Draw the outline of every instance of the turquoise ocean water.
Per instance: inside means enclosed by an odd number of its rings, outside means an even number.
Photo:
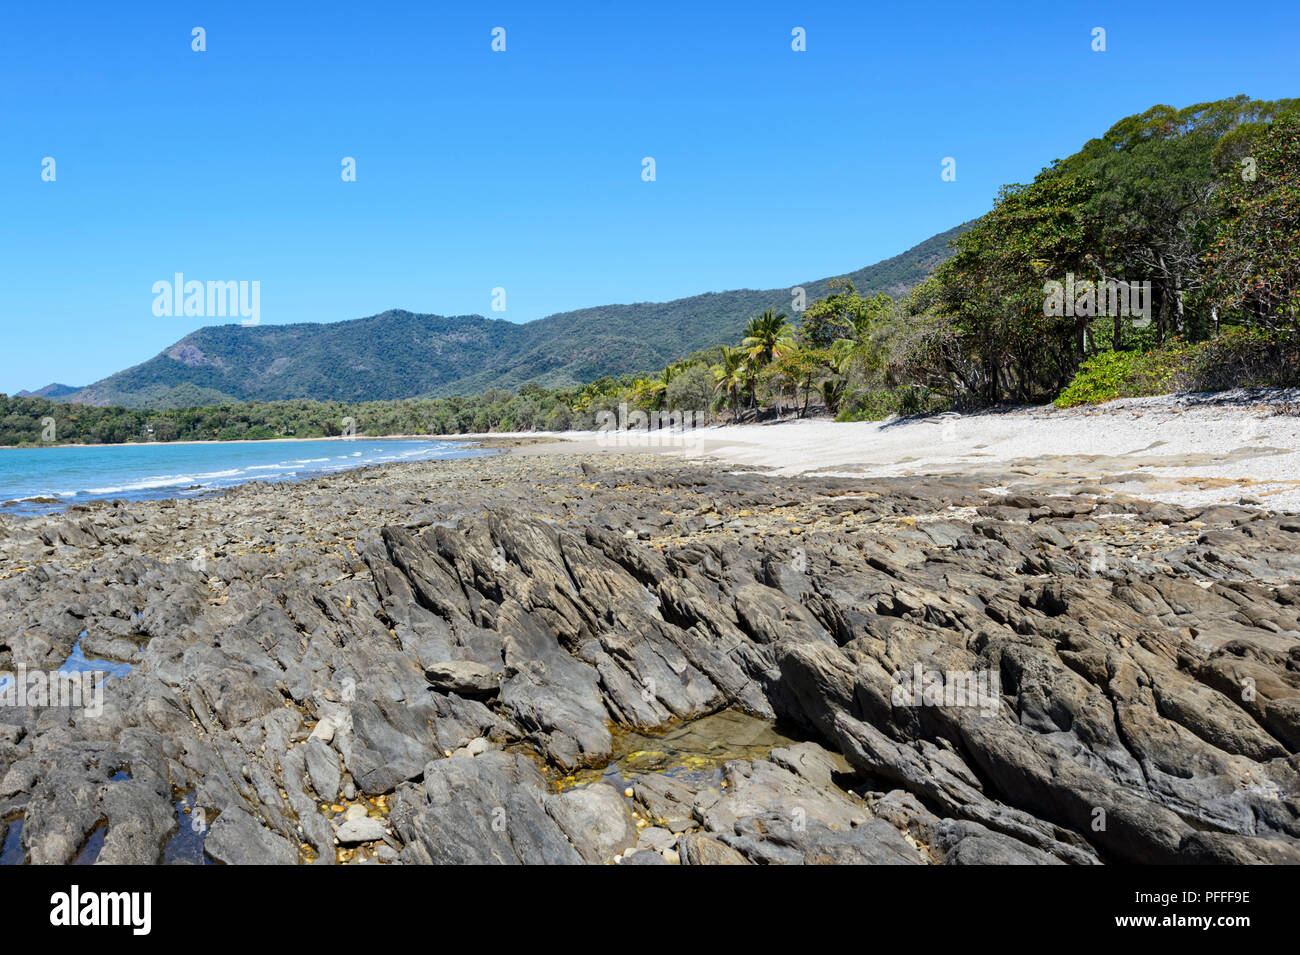
[[[137,500],[190,497],[249,481],[292,481],[352,468],[388,462],[469,457],[492,453],[486,450],[466,447],[462,441],[356,439],[343,441],[264,441],[240,443],[150,444],[115,446],[62,446],[28,449],[0,449],[0,511],[13,514],[47,513],[93,499]]]

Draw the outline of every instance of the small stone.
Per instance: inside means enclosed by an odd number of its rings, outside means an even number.
[[[666,829],[652,826],[643,829],[639,834],[637,844],[639,848],[662,852],[675,846],[677,841],[677,836]]]
[[[383,822],[379,820],[365,817],[346,821],[336,829],[336,837],[339,843],[344,846],[353,845],[369,842],[382,841],[386,834],[386,828]]]
[[[470,757],[477,757],[489,751],[493,748],[491,743],[485,738],[481,737],[477,737],[455,751],[452,755]]]

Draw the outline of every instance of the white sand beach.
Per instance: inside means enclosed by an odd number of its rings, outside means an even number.
[[[681,438],[656,432],[566,432],[556,436],[568,451],[595,454],[604,451],[651,450],[705,457],[724,463],[769,468],[778,473],[871,476],[954,473],[1067,478],[1128,494],[1189,506],[1226,502],[1259,503],[1273,510],[1300,511],[1300,418],[1286,412],[1300,399],[1296,392],[1275,391],[1120,400],[1100,406],[1062,409],[1046,406],[954,416],[882,422],[838,423],[823,418],[701,428]],[[556,444],[542,442],[515,448],[515,454],[554,453]]]

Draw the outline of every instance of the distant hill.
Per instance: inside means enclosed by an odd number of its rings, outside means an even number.
[[[789,312],[792,292],[787,288],[709,293],[664,303],[609,305],[561,313],[523,324],[477,316],[442,317],[397,310],[343,322],[256,326],[226,325],[201,328],[147,361],[84,387],[45,395],[60,401],[133,407],[182,407],[235,401],[299,399],[358,401],[478,393],[490,388],[512,388],[531,380],[552,388],[576,386],[608,374],[655,370],[700,348],[737,341],[747,320],[768,307]],[[967,223],[929,239],[899,255],[847,275],[861,292],[900,294],[922,281],[949,253],[949,242],[972,224]],[[830,278],[802,283],[809,302],[826,293]]]
[[[57,383],[52,383],[34,391],[20,390],[14,397],[31,398],[37,397],[55,399],[63,397],[80,391],[80,387],[64,385]]]

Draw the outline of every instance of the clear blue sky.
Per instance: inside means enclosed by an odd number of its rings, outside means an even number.
[[[1177,106],[1243,93],[1269,99],[1299,95],[1300,4],[1294,2],[950,3],[600,3],[543,13],[537,3],[7,3],[0,14],[0,392],[59,381],[78,386],[147,359],[207,320],[153,316],[151,286],[181,270],[189,280],[260,280],[262,323],[347,320],[396,307],[448,315],[475,313],[523,321],[582,306],[669,298],[739,287],[776,287],[863,267],[987,210],[1000,184],[1024,180],[1127,115],[1161,102]],[[508,311],[491,312],[491,289],[506,288]],[[941,159],[957,159],[957,181],[941,181]],[[194,26],[206,28],[207,52],[190,50]],[[1107,29],[1107,52],[1090,49],[1094,26]],[[339,177],[344,156],[356,157],[357,182]],[[506,28],[507,52],[489,49],[496,25]],[[790,50],[795,26],[807,30],[807,52]],[[656,182],[641,181],[644,156],[656,158]],[[55,157],[57,181],[42,182],[41,162]]]

